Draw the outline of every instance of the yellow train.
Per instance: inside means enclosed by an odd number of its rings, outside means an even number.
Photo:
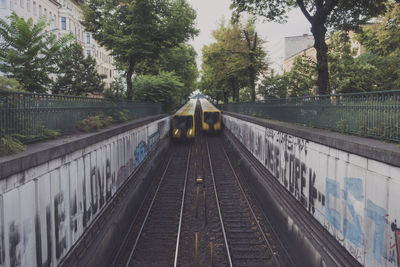
[[[199,99],[201,107],[201,114],[202,128],[204,132],[209,133],[217,133],[221,131],[222,129],[222,124],[221,111],[219,110],[205,98],[200,98],[202,99]]]
[[[191,98],[188,102],[173,115],[172,120],[171,131],[172,131],[171,135],[173,139],[179,139],[184,140],[188,139],[190,140],[194,139],[195,135],[195,120],[196,100]]]

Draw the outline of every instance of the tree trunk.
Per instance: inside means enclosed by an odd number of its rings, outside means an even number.
[[[231,83],[232,89],[231,87],[232,93],[232,101],[234,102],[236,98],[236,90],[235,83],[236,85],[235,80],[237,79],[233,78],[231,79]]]
[[[249,51],[249,58],[250,64],[248,68],[249,72],[250,85],[251,91],[251,102],[255,102],[256,97],[255,86],[255,81],[256,75],[254,65],[253,66],[255,59],[255,53],[257,46],[257,32],[254,33],[253,47],[251,44],[249,33],[245,30],[244,29],[244,33],[247,44]]]
[[[127,90],[126,95],[128,100],[132,100],[133,96],[133,90],[132,77],[134,70],[134,63],[132,57],[129,62],[129,65],[126,76],[127,88]]]
[[[236,78],[235,80],[235,84],[236,96],[236,101],[238,104],[240,100],[239,93],[240,88],[239,86],[239,82]]]
[[[255,72],[254,67],[250,66],[252,67],[247,68],[249,69],[250,82],[251,90],[251,101],[254,102],[255,102],[256,97],[255,86]]]
[[[228,102],[228,99],[229,96],[227,92],[224,92],[224,104],[228,104],[229,100]]]
[[[316,48],[317,59],[317,63],[318,81],[317,79],[318,93],[320,95],[325,95],[329,93],[328,89],[329,87],[328,59],[327,52],[328,52],[328,48],[325,41],[325,37],[327,30],[323,22],[316,18],[313,21],[311,30],[313,34],[315,40],[314,45],[315,50]]]

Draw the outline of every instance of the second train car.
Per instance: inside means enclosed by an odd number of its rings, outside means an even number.
[[[201,112],[202,128],[204,132],[209,133],[219,133],[222,129],[222,124],[221,111],[219,110],[212,104],[206,99],[202,98],[203,99],[199,99],[201,107]]]
[[[172,132],[172,138],[174,139],[189,140],[193,140],[195,136],[195,119],[196,99],[191,99],[173,115],[171,128]]]

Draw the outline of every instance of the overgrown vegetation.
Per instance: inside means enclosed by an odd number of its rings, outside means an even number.
[[[0,156],[5,156],[12,155],[16,154],[25,150],[26,146],[16,138],[11,136],[5,136],[1,138],[0,139]]]
[[[113,122],[114,121],[112,117],[111,116],[93,115],[94,116],[89,116],[81,121],[77,124],[77,129],[86,132],[96,131],[102,128],[110,126]]]

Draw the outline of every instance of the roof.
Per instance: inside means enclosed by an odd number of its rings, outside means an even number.
[[[219,111],[215,106],[206,99],[199,99],[200,101],[201,107],[203,112],[206,111],[206,112],[213,111]]]
[[[196,106],[196,101],[198,101],[194,99],[190,99],[186,104],[177,111],[174,115],[181,116],[194,115]]]

